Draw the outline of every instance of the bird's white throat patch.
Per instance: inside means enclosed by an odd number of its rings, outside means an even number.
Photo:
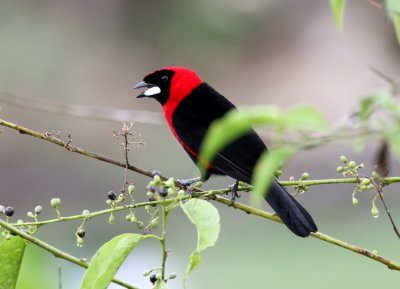
[[[158,86],[153,86],[155,87],[152,87],[146,90],[144,93],[145,96],[150,96],[158,94],[162,91],[161,90]]]

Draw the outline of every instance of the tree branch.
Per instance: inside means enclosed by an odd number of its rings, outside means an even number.
[[[124,168],[126,167],[126,163],[114,160],[66,143],[61,140],[46,133],[41,133],[18,125],[4,120],[0,119],[0,124],[18,131],[22,134],[26,134],[55,144],[64,147],[69,151],[77,153]],[[390,269],[400,271],[400,264],[361,247],[356,246],[334,238],[321,232],[311,233],[311,236],[326,242],[333,244],[369,258],[386,265]],[[231,206],[244,212],[271,220],[282,223],[278,216],[237,202],[233,203],[227,199],[216,195],[230,191],[225,189],[223,190],[213,190],[205,192],[201,191],[195,192],[194,196],[212,199],[220,203]],[[27,223],[21,224],[21,226],[34,225],[40,226],[46,224],[82,218],[90,218],[98,215],[110,213],[114,211],[149,205],[149,201],[128,206],[123,206],[100,211],[86,215],[80,215],[39,222]],[[281,182],[282,185],[288,186],[301,184],[309,186],[312,185],[331,184],[344,183],[356,183],[360,180],[354,178],[348,179],[337,179],[315,180]],[[37,245],[37,239],[27,234],[0,220],[0,225],[11,231],[32,242]],[[151,171],[146,170],[129,164],[128,169],[146,176],[152,177]],[[394,177],[390,178],[385,178],[382,180],[385,185],[400,182],[400,177]],[[87,263],[82,263],[82,260],[76,258],[71,256],[73,258],[64,258],[83,267],[87,266]],[[151,202],[151,204],[166,204],[175,201],[175,199],[171,199],[155,202]],[[247,186],[240,188],[243,190],[249,190],[252,186]],[[185,196],[183,199],[189,198],[191,196]],[[46,245],[41,247],[46,249]],[[55,250],[59,250],[53,247]]]

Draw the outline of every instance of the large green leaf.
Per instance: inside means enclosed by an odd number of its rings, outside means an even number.
[[[328,127],[326,119],[322,115],[315,107],[311,106],[298,106],[288,110],[283,114],[279,123],[281,130],[290,129],[305,129],[320,130],[324,130]]]
[[[207,166],[214,158],[217,153],[230,143],[251,130],[253,126],[260,125],[276,124],[279,118],[280,112],[276,107],[259,107],[257,108],[244,108],[240,110],[233,110],[228,113],[222,118],[214,122],[211,126],[203,142],[200,154],[201,157],[198,165],[201,171],[204,172]]]
[[[0,288],[4,288],[11,289],[15,288],[18,276],[26,245],[26,241],[18,236],[12,236],[9,240],[3,239],[0,245]]]
[[[101,247],[95,254],[84,276],[81,289],[106,289],[122,264],[131,251],[139,242],[148,237],[149,236],[127,233],[115,237]]]
[[[289,146],[285,146],[269,151],[265,151],[259,159],[257,164],[253,172],[253,180],[252,185],[254,186],[253,193],[251,196],[251,200],[254,204],[259,205],[261,200],[265,197],[274,179],[274,174],[278,168],[282,166],[289,158],[295,154],[296,150],[294,147]]]
[[[218,238],[220,229],[220,217],[218,211],[212,204],[207,201],[199,199],[192,199],[187,202],[181,205],[184,212],[190,220],[195,226],[197,230],[198,238],[196,250],[192,254],[190,257],[189,263],[186,270],[184,278],[184,285],[186,289],[186,282],[187,278],[193,269],[197,267],[201,261],[200,254],[201,251],[215,244]]]
[[[332,14],[333,15],[337,31],[341,32],[343,29],[343,25],[344,13],[346,4],[346,0],[330,0],[330,3]]]

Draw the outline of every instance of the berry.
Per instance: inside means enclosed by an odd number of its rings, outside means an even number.
[[[154,284],[155,284],[155,283],[157,280],[156,274],[154,274],[150,275],[150,279],[149,277],[151,283]]]
[[[340,161],[343,163],[347,163],[347,157],[343,155],[340,157]]]
[[[149,270],[147,270],[143,272],[143,276],[146,276],[144,277],[151,275],[149,274],[153,271]]]
[[[145,235],[147,235],[151,234],[151,229],[149,227],[145,227],[143,231],[144,236]]]
[[[51,201],[51,206],[56,209],[59,208],[59,207],[61,203],[61,202],[60,198],[52,198]]]
[[[168,189],[164,187],[162,187],[161,189],[160,187],[159,194],[160,196],[165,197],[168,195]]]
[[[83,210],[82,213],[82,215],[86,215],[90,214],[90,211],[86,209],[87,210]]]
[[[309,178],[309,174],[308,173],[304,173],[302,174],[300,179],[303,180],[307,180]]]
[[[43,210],[42,206],[36,206],[34,210],[37,215],[39,215],[42,211]]]
[[[0,206],[0,213],[4,213],[5,211],[5,207],[1,205]]]
[[[155,191],[155,187],[151,185],[147,185],[146,187],[146,191],[149,192],[150,192],[154,193]]]
[[[348,165],[348,168],[353,169],[356,167],[356,163],[354,161],[350,161]]]
[[[156,201],[156,199],[154,195],[150,195],[152,196],[149,196],[148,200],[150,201],[148,202],[152,202]]]
[[[85,236],[85,231],[83,229],[79,229],[77,232],[77,236],[81,237],[79,238],[84,238]]]
[[[135,186],[133,185],[129,185],[128,188],[128,193],[130,194],[134,193],[135,189]]]
[[[107,194],[108,199],[112,200],[116,200],[117,196],[116,195],[113,191],[109,191]]]
[[[34,218],[35,217],[33,213],[30,211],[27,212],[27,217],[32,218]]]
[[[11,207],[6,207],[5,210],[5,215],[9,217],[13,216],[14,212],[14,209]]]
[[[174,272],[172,272],[169,277],[169,279],[175,279],[177,276],[178,275]]]
[[[156,176],[160,176],[161,174],[159,171],[155,170],[152,171],[152,175],[153,177]]]
[[[338,173],[342,173],[344,171],[344,167],[342,166],[338,166],[336,170],[337,170]]]

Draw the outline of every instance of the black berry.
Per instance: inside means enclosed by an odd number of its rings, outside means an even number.
[[[6,207],[5,210],[5,215],[9,217],[13,216],[14,212],[14,209],[11,207]]]
[[[168,189],[164,187],[162,187],[161,189],[160,187],[159,194],[160,196],[165,197],[168,195]]]
[[[151,276],[150,274],[150,281],[153,285],[157,280],[156,274],[152,274]]]
[[[146,191],[149,192],[153,192],[154,194],[155,190],[155,187],[150,185],[147,185],[146,187]]]
[[[109,191],[107,195],[107,196],[110,200],[114,200],[118,197],[116,195],[113,191]]]
[[[156,201],[156,199],[154,195],[150,195],[152,196],[149,196],[148,200],[150,201],[148,202],[152,202]]]
[[[153,177],[157,175],[160,176],[161,174],[159,171],[155,170],[154,171],[153,169],[152,174]]]
[[[83,229],[79,229],[77,232],[77,234],[80,238],[84,238],[85,236],[85,231]]]

